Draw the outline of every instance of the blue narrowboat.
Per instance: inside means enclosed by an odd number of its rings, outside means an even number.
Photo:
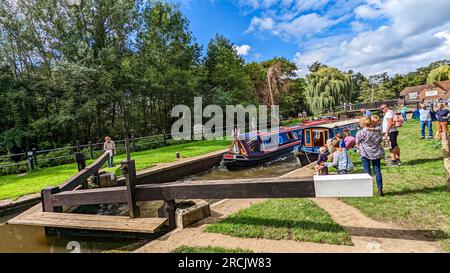
[[[289,127],[281,127],[279,131],[273,132],[261,133],[255,132],[242,134],[234,139],[228,152],[223,156],[225,166],[229,169],[240,169],[254,166],[271,161],[282,156],[287,155],[295,151],[311,154],[318,154],[319,148],[326,145],[328,139],[333,138],[336,134],[341,133],[347,128],[353,136],[357,130],[357,120],[338,122],[332,118],[325,118],[316,120],[305,122],[297,126]]]

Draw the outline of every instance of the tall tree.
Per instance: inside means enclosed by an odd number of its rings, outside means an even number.
[[[450,79],[450,65],[444,65],[435,69],[430,72],[427,78],[427,83],[431,83],[436,82],[448,80]]]
[[[332,108],[338,105],[340,105],[346,102],[350,102],[352,96],[353,86],[352,80],[349,74],[340,72],[338,69],[329,67],[321,67],[315,72],[310,73],[306,78],[307,86],[305,95],[310,109],[313,113],[318,114],[322,112],[326,109]]]

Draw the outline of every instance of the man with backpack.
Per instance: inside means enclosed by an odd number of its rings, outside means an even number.
[[[400,148],[397,140],[399,134],[395,119],[396,119],[394,112],[391,110],[387,104],[383,104],[380,108],[384,115],[382,126],[384,137],[385,139],[389,139],[390,144],[391,164],[393,166],[398,166],[401,164],[400,155]],[[397,117],[397,125],[403,125]],[[404,123],[404,118],[403,121]]]

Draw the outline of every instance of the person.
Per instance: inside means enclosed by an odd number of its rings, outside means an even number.
[[[448,134],[448,115],[450,114],[450,110],[446,109],[444,104],[442,103],[441,102],[438,106],[438,110],[436,112],[437,123],[438,133],[436,137],[437,140],[441,140],[442,138],[442,134],[443,132],[447,132]]]
[[[389,146],[391,157],[391,166],[397,166],[401,164],[400,155],[400,148],[397,141],[399,133],[394,121],[394,113],[387,104],[383,104],[380,109],[384,114],[382,125],[382,130],[385,139],[389,139]]]
[[[420,120],[420,107],[418,106],[417,105],[413,113],[412,119],[419,120]]]
[[[328,150],[331,156],[331,159],[333,159],[333,155],[336,150],[335,147],[343,142],[343,136],[341,133],[337,133],[336,136],[328,140],[327,144]],[[344,145],[345,147],[345,142]]]
[[[346,145],[342,142],[336,142],[334,146],[336,150],[333,155],[333,162],[329,163],[326,163],[325,166],[329,168],[334,167],[337,169],[337,173],[340,174],[347,174],[353,171],[354,166],[349,154],[347,150],[344,146]]]
[[[421,127],[420,125],[421,131],[421,139],[425,139],[425,127],[427,127],[429,135],[428,137],[429,139],[433,138],[432,123],[431,111],[427,107],[424,103],[423,105],[422,103],[421,108],[419,111],[420,115],[420,119]]]
[[[407,122],[407,111],[408,109],[406,105],[404,103],[402,106],[401,113],[405,122]]]
[[[345,129],[343,134],[344,138],[343,140],[347,149],[353,149],[356,145],[356,138],[351,135],[349,130],[347,129]]]
[[[319,154],[316,166],[315,165],[315,170],[317,175],[327,175],[328,173],[328,169],[325,165],[325,164],[328,160],[327,152],[327,148],[324,146],[319,149]]]
[[[356,135],[356,142],[363,167],[365,173],[372,175],[371,166],[373,166],[375,176],[379,195],[384,197],[383,186],[383,182],[381,170],[381,160],[384,156],[384,150],[381,145],[383,138],[381,130],[373,130],[373,124],[371,119],[367,117],[360,118],[360,126],[362,129]]]
[[[360,110],[364,117],[371,117],[372,115],[371,111],[368,109],[361,108],[363,109]]]
[[[115,154],[115,150],[116,150],[115,144],[109,136],[107,136],[106,135],[104,144],[103,149],[105,152],[109,152],[108,167],[114,167],[113,162],[113,158]]]

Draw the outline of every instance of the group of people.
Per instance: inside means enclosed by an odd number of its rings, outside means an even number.
[[[378,115],[373,115],[368,111],[362,108],[363,116],[359,122],[361,130],[357,132],[356,137],[351,136],[350,132],[345,130],[343,134],[338,134],[332,139],[330,139],[326,146],[320,148],[320,152],[316,167],[316,172],[319,176],[328,174],[328,168],[335,167],[338,174],[347,174],[353,171],[354,166],[348,151],[353,149],[359,154],[363,168],[365,173],[372,175],[372,167],[375,175],[379,195],[384,197],[383,186],[383,180],[381,170],[381,161],[385,155],[383,143],[388,143],[391,157],[390,165],[395,166],[401,165],[400,154],[400,149],[398,143],[399,128],[403,125],[404,120],[402,116],[395,113],[385,104],[379,108],[385,114],[382,121]]]
[[[441,140],[443,132],[448,132],[448,118],[450,111],[446,108],[446,104],[440,103],[435,106],[434,104],[421,103],[421,104],[416,106],[416,108],[413,113],[413,119],[416,119],[420,121],[421,138],[424,139],[426,138],[426,128],[428,131],[428,138],[432,140],[433,136],[436,140]],[[437,126],[438,132],[434,137],[433,132],[433,122],[437,122]]]

